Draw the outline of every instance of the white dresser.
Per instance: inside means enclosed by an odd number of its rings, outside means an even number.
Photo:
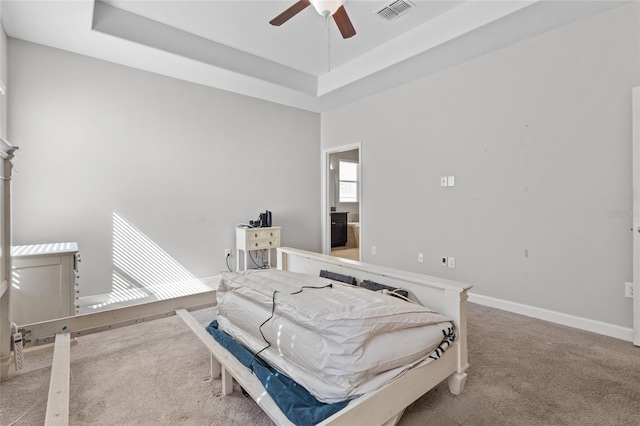
[[[244,251],[244,270],[248,269],[248,259],[250,255],[250,251],[267,250],[268,264],[271,265],[271,250],[281,246],[281,227],[243,228],[238,227],[236,230],[236,270],[240,272],[240,251]]]
[[[16,246],[12,246],[12,276],[11,313],[12,321],[19,325],[27,324],[76,315],[78,307],[78,262],[80,261],[77,242],[61,243]]]

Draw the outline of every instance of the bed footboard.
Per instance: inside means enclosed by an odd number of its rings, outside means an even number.
[[[451,375],[451,371],[455,371],[457,362],[456,355],[459,342],[455,342],[437,361],[425,362],[414,367],[379,389],[355,399],[342,410],[320,423],[319,426],[351,426],[355,424],[380,425],[394,425],[400,418],[406,407]],[[181,309],[175,312],[207,348],[211,356],[211,369],[213,378],[222,376],[221,391],[224,396],[232,392],[234,379],[277,425],[292,425],[263,387],[262,383],[243,365],[211,336],[199,322],[187,310]]]
[[[186,324],[205,346],[210,353],[211,357],[211,364],[212,376],[217,377],[222,376],[222,392],[225,396],[231,393],[233,389],[233,380],[237,381],[243,388],[275,423],[279,425],[293,425],[286,417],[265,390],[258,378],[229,352],[224,347],[217,343],[201,324],[187,311],[183,309],[180,309],[175,312]]]

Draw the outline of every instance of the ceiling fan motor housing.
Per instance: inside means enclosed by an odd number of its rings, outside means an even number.
[[[331,16],[344,4],[345,0],[310,0],[310,2],[321,16]]]

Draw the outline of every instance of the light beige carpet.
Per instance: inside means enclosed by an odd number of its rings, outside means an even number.
[[[640,349],[626,342],[476,305],[469,304],[469,357],[471,365],[466,388],[461,396],[452,396],[445,384],[439,385],[408,408],[399,424],[403,426],[444,425],[640,425]],[[237,386],[232,396],[220,397],[220,380],[210,380],[208,354],[177,316],[83,337],[72,349],[70,425],[271,425],[270,421],[250,398],[244,397]],[[51,357],[51,353],[29,356],[26,371],[13,375],[0,385],[0,425],[9,425],[20,417],[16,425],[42,425],[44,421]],[[215,313],[210,309],[195,314],[202,323],[208,323]]]

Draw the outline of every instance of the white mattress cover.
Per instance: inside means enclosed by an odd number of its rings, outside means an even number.
[[[379,293],[313,276],[278,270],[254,271],[239,273],[222,273],[217,295],[219,327],[255,353],[268,346],[259,330],[261,324],[271,317],[274,295],[276,291],[274,316],[261,329],[264,336],[271,346],[259,354],[270,364],[303,386],[322,402],[337,402],[374,390],[430,354],[443,339],[445,331],[453,326],[448,319],[424,307]],[[332,288],[319,288],[330,284]]]

